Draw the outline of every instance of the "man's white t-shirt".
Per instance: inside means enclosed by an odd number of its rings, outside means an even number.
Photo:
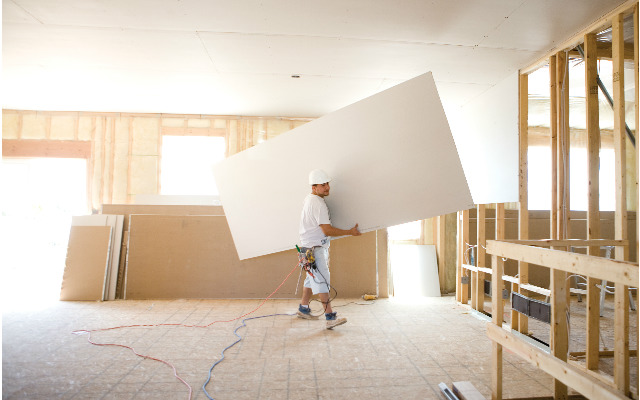
[[[312,194],[308,194],[304,201],[299,229],[300,240],[303,247],[323,246],[328,247],[330,242],[323,232],[319,225],[322,224],[331,224],[330,220],[329,211],[324,199],[319,196]]]

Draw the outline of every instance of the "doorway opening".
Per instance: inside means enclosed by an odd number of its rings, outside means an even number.
[[[86,159],[38,158],[2,158],[0,193],[1,221],[1,241],[0,262],[3,276],[2,293],[3,311],[11,311],[35,308],[59,299],[72,215],[86,215],[89,211],[87,192],[87,176]]]

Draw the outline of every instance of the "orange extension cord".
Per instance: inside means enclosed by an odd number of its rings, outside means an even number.
[[[176,323],[174,324],[167,323],[157,324],[138,324],[105,328],[89,330],[76,330],[71,333],[78,335],[88,334],[87,340],[90,344],[98,346],[113,346],[125,348],[131,350],[136,356],[160,362],[172,368],[176,378],[187,387],[189,391],[188,396],[189,400],[192,398],[193,389],[187,382],[178,375],[177,370],[172,364],[161,359],[139,353],[132,347],[121,344],[113,343],[99,343],[92,341],[91,336],[92,332],[97,332],[113,330],[126,328],[145,327],[174,326],[193,328],[206,328],[216,323],[232,322],[240,319],[255,312],[263,306],[284,284],[298,267],[298,265],[296,265],[274,291],[261,302],[255,309],[235,318],[227,320],[222,320],[214,321],[206,325],[189,325]]]

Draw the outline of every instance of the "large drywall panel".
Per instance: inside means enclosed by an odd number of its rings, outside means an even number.
[[[303,198],[309,191],[308,172],[321,167],[332,176],[332,193],[327,199],[333,223],[336,227],[347,228],[359,223],[361,231],[366,232],[402,223],[444,214],[472,207],[473,202],[431,72],[422,75],[301,126],[276,138],[237,154],[216,165],[214,171],[222,202],[240,259],[245,259],[293,248],[298,241],[298,225]]]
[[[106,273],[108,268],[112,230],[111,226],[71,226],[67,255],[61,288],[60,300],[102,300]]]
[[[518,73],[515,73],[477,97],[473,101],[459,109],[457,113],[450,114],[451,127],[473,198],[474,203],[479,204],[511,202],[518,201],[519,148],[518,143]]]
[[[230,231],[224,216],[179,216],[157,215],[131,215],[125,294],[125,299],[221,298],[266,298],[298,263],[295,249],[242,261],[237,257]],[[376,233],[372,232],[336,245],[336,257],[331,256],[332,284],[337,287],[340,297],[355,297],[375,289],[376,275]],[[301,296],[301,292],[295,290],[300,269],[296,269],[287,281],[274,296],[274,298],[289,298]]]

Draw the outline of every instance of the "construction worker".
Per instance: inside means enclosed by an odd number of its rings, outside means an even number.
[[[357,236],[361,235],[358,229],[358,224],[348,230],[339,229],[331,225],[329,211],[324,199],[331,192],[329,183],[331,179],[327,173],[319,168],[310,172],[309,177],[309,182],[312,192],[305,197],[299,228],[300,241],[303,248],[312,248],[317,269],[307,274],[304,283],[302,297],[297,316],[306,319],[316,319],[317,317],[312,315],[309,305],[312,294],[317,294],[324,307],[327,330],[347,322],[346,318],[338,318],[337,313],[332,310],[329,297],[330,287],[329,256],[329,236],[344,236],[348,235]]]

